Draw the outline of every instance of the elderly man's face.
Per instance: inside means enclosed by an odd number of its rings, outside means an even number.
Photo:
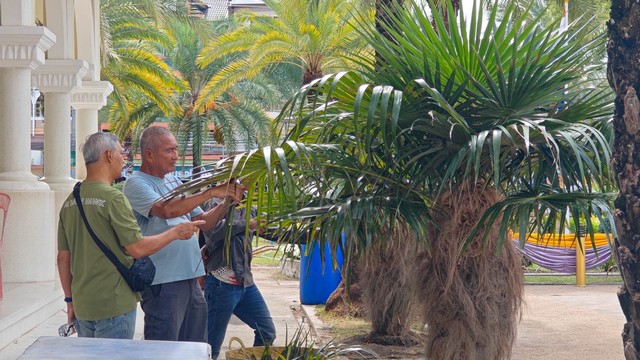
[[[126,154],[123,149],[120,143],[118,143],[116,148],[112,149],[106,150],[102,156],[103,156],[105,166],[108,166],[110,175],[113,180],[114,180],[120,177],[122,173],[122,169],[124,165],[124,159],[126,158]]]
[[[179,159],[178,154],[178,146],[175,137],[172,135],[163,135],[159,140],[159,144],[157,148],[152,151],[152,159],[153,157],[152,167],[164,174],[172,173],[175,169],[177,160]]]

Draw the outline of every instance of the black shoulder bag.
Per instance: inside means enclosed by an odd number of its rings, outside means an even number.
[[[89,233],[97,245],[115,266],[118,271],[125,280],[132,290],[139,292],[143,291],[148,286],[150,286],[153,281],[156,271],[155,266],[149,257],[145,257],[138,259],[134,259],[133,265],[129,268],[122,264],[116,257],[111,250],[106,247],[98,238],[90,226],[85,214],[80,196],[80,181],[74,187],[73,194],[82,218]]]

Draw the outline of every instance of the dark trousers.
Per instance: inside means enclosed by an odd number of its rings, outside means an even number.
[[[207,306],[203,293],[196,278],[156,285],[143,290],[141,306],[145,314],[144,339],[151,340],[206,342],[207,338],[206,320]]]

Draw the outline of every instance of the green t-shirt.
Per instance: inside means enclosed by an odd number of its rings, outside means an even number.
[[[71,252],[72,294],[75,314],[78,319],[90,321],[103,319],[121,315],[134,309],[140,296],[131,289],[111,262],[92,239],[78,210],[72,193],[62,205],[58,230],[58,250],[67,250]],[[124,247],[140,241],[143,237],[133,214],[131,206],[122,192],[102,182],[84,181],[81,187],[80,193],[88,222],[97,236],[116,256],[121,263],[128,267],[133,263],[132,257],[125,254]]]

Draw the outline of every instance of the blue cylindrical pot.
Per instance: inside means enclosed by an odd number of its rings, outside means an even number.
[[[334,270],[332,264],[332,253],[327,242],[325,243],[324,254],[324,270],[322,266],[322,258],[318,241],[314,241],[308,245],[315,246],[313,250],[306,254],[306,245],[302,244],[300,267],[300,300],[302,304],[309,305],[325,304],[329,296],[338,286],[341,281],[341,270],[343,262],[343,255],[339,248],[336,257],[338,268]]]

